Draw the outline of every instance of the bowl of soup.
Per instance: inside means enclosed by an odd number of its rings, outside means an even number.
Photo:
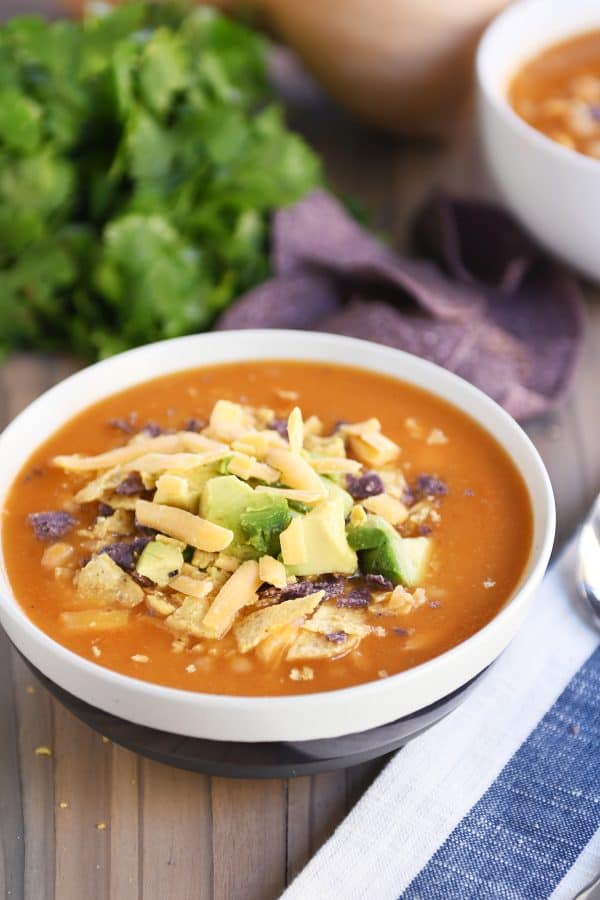
[[[308,741],[365,731],[427,708],[463,687],[496,659],[517,631],[547,564],[554,535],[554,503],[547,473],[533,445],[512,418],[484,394],[448,371],[400,351],[340,336],[284,331],[243,331],[187,337],[140,348],[84,369],[44,394],[16,418],[0,438],[0,491],[2,498],[0,620],[17,649],[49,680],[90,705],[134,723],[186,736],[225,741]]]
[[[489,26],[480,43],[477,56],[479,127],[484,155],[490,175],[503,201],[519,220],[544,247],[588,277],[600,280],[600,258],[597,251],[597,212],[600,205],[600,7],[592,0],[572,0],[568,3],[549,3],[544,0],[525,0],[508,8]]]

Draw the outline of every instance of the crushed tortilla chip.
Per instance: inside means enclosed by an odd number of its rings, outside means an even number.
[[[310,631],[318,632],[324,635],[332,633],[340,632],[361,638],[365,637],[371,630],[363,610],[348,608],[341,608],[324,603],[316,612],[309,621],[304,624],[303,628]]]
[[[264,640],[260,642],[256,648],[256,654],[262,662],[268,666],[273,667],[279,664],[282,660],[286,652],[297,637],[299,631],[299,627],[295,625],[287,625],[277,629],[267,636]]]
[[[297,637],[286,654],[286,660],[291,661],[302,659],[330,659],[342,656],[355,649],[359,644],[361,639],[357,636],[348,636],[343,642],[333,642],[327,639],[324,635],[301,628]]]
[[[300,624],[318,605],[324,597],[324,591],[318,591],[303,597],[292,599],[257,611],[250,614],[235,627],[234,632],[238,648],[242,653],[246,653],[268,637],[273,631],[288,625]]]
[[[178,608],[165,620],[165,624],[173,631],[182,635],[187,635],[200,638],[208,636],[206,630],[202,624],[203,619],[210,605],[210,601],[206,598],[199,598],[188,596]]]
[[[79,572],[76,583],[77,593],[81,600],[90,606],[119,606],[132,609],[144,600],[144,593],[141,587],[128,575],[106,554],[102,554],[91,559],[83,569]]]

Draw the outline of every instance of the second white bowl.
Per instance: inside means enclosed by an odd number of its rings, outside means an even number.
[[[529,125],[514,112],[507,99],[507,91],[511,78],[525,62],[548,47],[583,32],[600,29],[600,2],[594,0],[524,0],[506,9],[486,30],[478,49],[477,62],[479,128],[486,162],[493,180],[503,200],[516,217],[545,248],[589,277],[600,282],[600,254],[598,250],[598,216],[600,208],[600,161],[565,148]]]

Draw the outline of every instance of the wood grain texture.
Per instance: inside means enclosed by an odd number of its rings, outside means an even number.
[[[124,749],[106,743],[51,700],[12,651],[4,634],[0,634],[0,893],[14,900],[60,900],[84,897],[88,900],[269,900],[276,897],[324,841],[380,771],[385,759],[332,774],[286,781],[230,781],[180,772],[139,758]],[[451,147],[397,141],[354,125],[311,91],[292,99],[291,122],[307,135],[324,157],[329,178],[338,191],[357,197],[369,210],[377,227],[389,230],[400,248],[408,246],[408,222],[431,188],[439,184],[464,193],[489,194],[474,142],[468,132],[457,136]],[[573,394],[560,410],[527,428],[550,472],[559,504],[559,539],[566,538],[600,486],[600,418],[598,411],[600,372],[600,292],[588,286],[589,320],[585,344]],[[0,368],[0,418],[4,424],[40,392],[75,369],[74,362],[22,354]],[[35,747],[50,746],[52,757],[35,756]],[[37,5],[52,9],[53,0],[38,0]],[[12,0],[13,8],[22,9],[21,0]],[[3,4],[0,16],[12,8]]]

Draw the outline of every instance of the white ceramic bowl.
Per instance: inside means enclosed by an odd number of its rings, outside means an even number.
[[[598,250],[598,216],[600,208],[600,161],[569,150],[530,126],[513,111],[507,99],[508,84],[521,65],[546,48],[578,34],[600,28],[600,3],[596,0],[524,0],[507,8],[486,30],[478,48],[477,63],[479,129],[485,158],[494,183],[506,205],[538,241],[550,251],[589,277],[600,281],[600,254]]]
[[[463,685],[489,665],[500,654],[518,630],[550,557],[555,525],[554,501],[548,476],[536,449],[513,419],[482,392],[448,371],[408,354],[374,344],[338,336],[303,332],[258,330],[205,334],[154,344],[112,358],[73,375],[37,399],[9,425],[0,438],[0,505],[17,473],[36,446],[78,412],[99,399],[153,377],[203,365],[244,360],[295,359],[355,365],[418,385],[458,406],[485,427],[507,451],[527,482],[534,514],[533,544],[527,567],[515,592],[495,619],[469,639],[435,659],[392,677],[341,690],[290,697],[249,698],[195,693],[154,685],[110,671],[77,655],[52,640],[28,619],[13,596],[3,559],[0,555],[0,621],[14,644],[45,676],[78,698],[129,721],[186,736],[239,741],[299,741],[341,736],[385,724],[428,706]]]

